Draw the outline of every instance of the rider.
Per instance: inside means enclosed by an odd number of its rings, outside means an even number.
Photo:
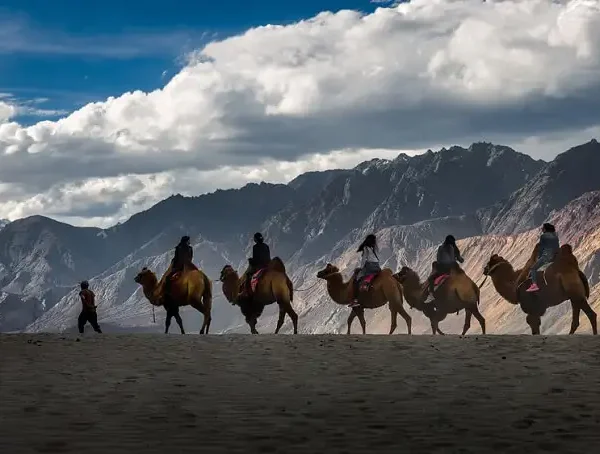
[[[175,248],[174,256],[171,262],[171,271],[165,281],[165,294],[169,293],[171,281],[172,277],[178,272],[182,272],[186,266],[192,264],[193,254],[193,250],[190,244],[190,237],[186,235],[182,237],[179,243]]]
[[[435,268],[434,272],[428,277],[428,294],[425,303],[431,303],[434,299],[434,294],[435,279],[441,275],[450,273],[453,268],[458,267],[457,261],[463,264],[464,260],[456,244],[455,236],[451,235],[448,235],[442,244],[438,247]]]
[[[560,243],[554,225],[545,222],[542,227],[542,233],[539,240],[538,247],[537,261],[532,266],[529,273],[529,277],[531,280],[531,284],[529,288],[527,288],[526,292],[535,292],[539,290],[536,280],[537,276],[537,270],[541,267],[553,261],[560,248]]]
[[[357,307],[358,305],[359,285],[360,279],[369,275],[377,273],[381,271],[381,268],[379,262],[377,240],[375,234],[369,234],[360,245],[357,251],[361,253],[361,266],[353,282],[353,293],[349,307]]]
[[[251,278],[252,274],[261,269],[266,268],[271,260],[270,248],[264,241],[263,235],[259,232],[255,233],[253,238],[255,243],[252,252],[252,257],[248,259],[249,265],[243,277],[243,288],[248,295],[251,291]]]
[[[102,333],[102,332],[97,320],[97,315],[95,301],[95,294],[89,288],[89,284],[86,280],[80,283],[80,290],[79,294],[82,304],[82,309],[78,318],[78,329],[80,334],[84,333],[85,324],[89,322],[97,333]]]

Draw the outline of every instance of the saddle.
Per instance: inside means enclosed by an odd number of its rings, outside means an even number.
[[[536,270],[537,278],[537,283],[540,288],[547,285],[546,274],[547,269],[555,262],[548,262],[540,267]],[[525,285],[527,289],[531,284],[531,280],[529,277],[529,272],[527,272],[524,279],[517,284],[517,289]]]
[[[451,274],[449,273],[445,273],[438,276],[434,279],[434,292],[440,287],[450,278]]]
[[[264,274],[267,269],[266,267],[258,270],[252,275],[250,285],[251,291],[253,294],[256,290],[256,288],[260,279]]]
[[[367,292],[371,290],[373,281],[379,275],[379,271],[378,273],[369,274],[363,277],[359,280],[359,291],[362,292]]]
[[[267,270],[267,266],[263,268],[259,269],[251,274],[250,279],[250,285],[248,290],[247,278],[241,283],[240,288],[240,295],[243,297],[248,297],[255,293],[258,284],[260,280],[263,276]]]
[[[194,271],[198,271],[199,270],[196,265],[192,263],[187,263],[189,264],[184,265],[182,269],[171,273],[168,277],[169,281],[173,282],[177,280],[182,276],[184,272]]]

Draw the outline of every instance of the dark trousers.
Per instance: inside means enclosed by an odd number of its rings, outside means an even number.
[[[78,318],[78,325],[79,333],[82,334],[84,333],[84,328],[87,322],[89,322],[93,328],[97,333],[102,333],[99,325],[97,319],[97,313],[93,311],[82,310]]]

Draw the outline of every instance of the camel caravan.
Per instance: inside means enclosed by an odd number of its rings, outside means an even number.
[[[571,302],[573,316],[570,333],[574,333],[579,325],[580,311],[584,312],[591,324],[593,335],[597,334],[596,314],[588,303],[590,292],[588,280],[581,270],[570,245],[560,246],[554,225],[546,223],[542,228],[540,239],[526,265],[521,270],[515,270],[509,262],[498,254],[493,254],[483,271],[484,280],[479,286],[459,267],[464,261],[452,235],[448,235],[439,247],[430,274],[423,283],[416,271],[404,266],[395,274],[390,268],[380,268],[376,235],[369,234],[356,250],[361,254],[360,267],[356,269],[349,281],[345,282],[340,270],[330,262],[316,274],[317,279],[325,281],[328,294],[335,303],[348,307],[347,334],[351,333],[353,321],[358,318],[363,334],[366,334],[365,310],[380,308],[387,304],[390,312],[390,335],[396,331],[398,314],[405,320],[408,335],[412,333],[412,319],[404,307],[404,299],[411,308],[420,312],[430,320],[432,334],[444,335],[439,324],[450,314],[458,314],[464,310],[465,317],[462,335],[468,333],[473,316],[480,326],[482,333],[486,335],[486,321],[480,311],[480,290],[489,276],[498,294],[510,304],[519,305],[533,334],[540,334],[541,319],[549,307],[556,306],[567,300]],[[255,233],[252,253],[247,268],[241,277],[229,263],[223,267],[219,278],[225,298],[232,304],[238,306],[252,334],[258,334],[257,323],[266,305],[277,304],[279,312],[275,333],[279,333],[287,315],[292,322],[294,335],[298,333],[298,316],[293,306],[294,287],[279,256],[271,258],[270,250],[260,233]],[[212,284],[210,279],[192,263],[193,253],[188,236],[184,236],[176,247],[173,260],[161,279],[146,267],[133,279],[142,287],[144,295],[153,306],[162,306],[166,310],[165,333],[168,333],[172,317],[176,320],[182,334],[185,334],[179,308],[190,305],[204,315],[204,321],[199,334],[209,334],[212,305]]]

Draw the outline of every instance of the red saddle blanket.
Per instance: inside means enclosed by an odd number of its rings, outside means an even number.
[[[257,285],[260,279],[263,275],[266,270],[266,268],[262,268],[252,274],[251,281],[251,290],[253,294],[256,290]]]
[[[434,289],[437,290],[450,276],[449,272],[436,277],[434,280]]]
[[[379,273],[373,273],[375,274],[370,274],[360,279],[359,290],[364,292],[365,291],[369,291],[371,287],[372,283],[375,278]]]

